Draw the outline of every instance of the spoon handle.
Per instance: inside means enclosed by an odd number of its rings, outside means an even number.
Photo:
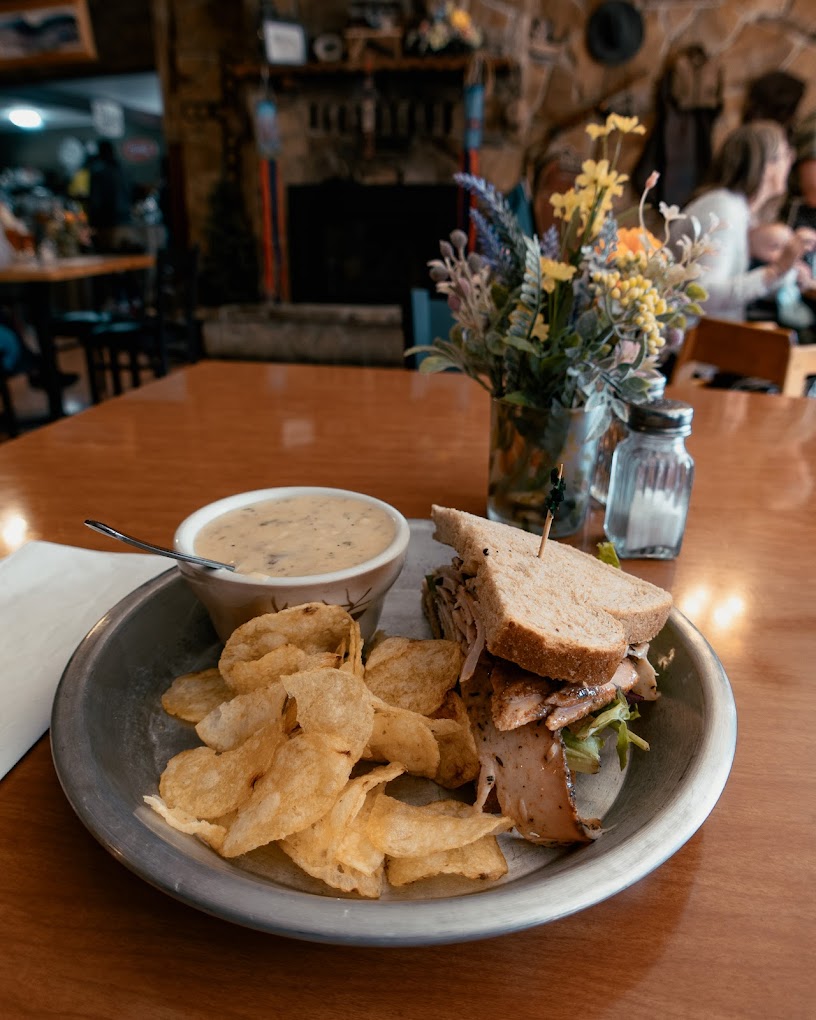
[[[119,531],[101,522],[85,519],[84,524],[93,530],[112,538],[146,551],[180,560],[215,569],[221,569],[234,570],[234,566],[205,558],[180,552],[164,547],[151,544],[135,538]]]

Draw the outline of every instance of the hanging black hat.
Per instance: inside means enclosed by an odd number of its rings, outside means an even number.
[[[616,66],[631,60],[639,51],[643,43],[644,31],[643,21],[640,12],[630,3],[625,0],[608,0],[599,5],[593,12],[587,23],[586,36],[587,49],[594,60],[608,66]]]

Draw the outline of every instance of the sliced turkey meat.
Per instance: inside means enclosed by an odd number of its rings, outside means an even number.
[[[503,814],[513,819],[516,829],[522,837],[534,843],[551,846],[590,842],[600,834],[600,821],[581,818],[576,807],[572,779],[566,761],[566,754],[560,733],[551,731],[541,721],[531,722],[510,731],[499,731],[494,724],[492,707],[493,689],[490,675],[495,661],[484,655],[480,660],[472,677],[463,687],[463,695],[478,749],[481,768],[477,792],[477,805],[481,807],[494,790]]]
[[[564,685],[556,692],[547,698],[547,704],[554,707],[546,720],[547,727],[554,731],[574,723],[615,700],[619,689],[625,693],[632,689],[638,681],[638,671],[633,661],[625,658],[611,679],[604,684],[595,686]]]

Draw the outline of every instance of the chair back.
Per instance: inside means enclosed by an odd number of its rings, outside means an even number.
[[[410,299],[406,316],[406,346],[430,345],[436,337],[446,337],[455,321],[445,298],[434,297],[424,288],[411,288]],[[411,356],[407,361],[410,367],[417,368],[427,355],[425,352]]]
[[[196,314],[198,302],[198,288],[200,253],[198,245],[188,249],[177,251],[160,250],[157,256],[157,277],[156,318],[158,332],[173,354],[185,361],[194,362],[200,359],[200,329]]]
[[[719,371],[768,380],[784,392],[793,348],[795,343],[795,334],[787,329],[766,327],[756,324],[704,317],[687,335],[678,356],[672,375],[672,382],[678,382],[685,376],[684,367],[693,361],[714,365]]]

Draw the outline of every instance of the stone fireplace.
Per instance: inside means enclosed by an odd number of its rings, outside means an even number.
[[[446,236],[457,224],[457,188],[452,184],[365,184],[351,180],[334,179],[317,184],[291,185],[288,190],[288,231],[291,301],[371,305],[404,304],[411,287],[428,287],[427,261],[437,256],[439,239]]]
[[[412,287],[430,287],[426,262],[438,255],[439,241],[463,221],[462,198],[452,176],[461,167],[462,101],[465,61],[459,60],[440,70],[392,69],[374,74],[373,147],[365,136],[367,79],[363,69],[307,74],[273,83],[282,146],[276,169],[282,183],[277,198],[285,204],[274,246],[286,261],[286,271],[275,278],[280,290],[260,309],[225,308],[212,313],[204,329],[208,353],[308,360],[318,351],[323,362],[332,351],[338,359],[401,365],[405,338],[401,317]],[[261,88],[246,83],[250,105],[261,96]],[[259,205],[252,213],[260,223],[264,212]]]
[[[291,292],[281,297],[297,302],[310,301],[373,305],[401,303],[411,286],[428,284],[424,264],[438,253],[438,241],[457,225],[457,190],[452,179],[461,162],[462,115],[461,108],[464,62],[447,71],[432,73],[407,69],[380,71],[368,79],[363,69],[299,79],[291,92],[279,92],[277,98],[282,151],[278,166],[286,191],[286,230],[281,242],[288,254]]]

